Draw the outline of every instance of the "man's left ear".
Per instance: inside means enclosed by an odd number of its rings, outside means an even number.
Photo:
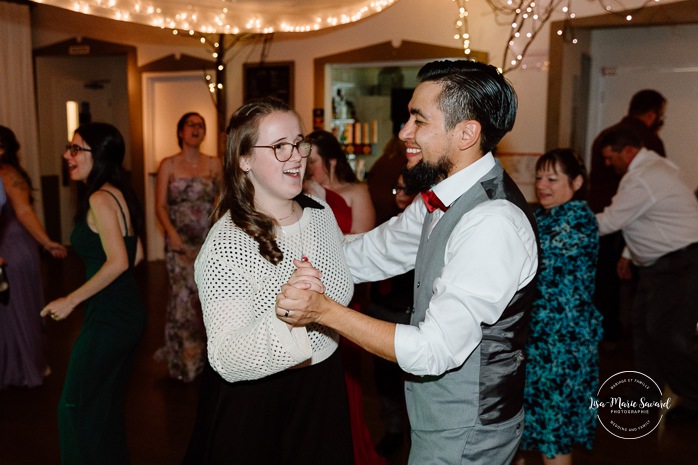
[[[460,136],[459,143],[459,147],[461,150],[465,150],[479,143],[480,139],[481,127],[480,123],[474,120],[468,120],[462,122],[457,125],[458,133]]]
[[[578,175],[572,182],[572,188],[574,192],[576,192],[582,187],[583,183],[583,179],[582,175]]]

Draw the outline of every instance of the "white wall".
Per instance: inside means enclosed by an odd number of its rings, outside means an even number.
[[[389,41],[396,45],[406,40],[450,47],[459,46],[453,38],[457,7],[452,0],[400,0],[383,12],[353,24],[305,34],[276,34],[266,61],[295,62],[294,85],[295,105],[307,129],[311,128],[314,88],[324,83],[314,83],[314,59]],[[627,86],[628,95],[614,96],[624,104],[621,109],[611,109],[610,100],[600,101],[602,84],[598,76],[600,68],[614,66],[628,76],[638,75],[634,68],[657,66],[665,68],[695,66],[698,70],[698,36],[695,25],[678,27],[605,30],[594,30],[592,75],[590,118],[587,133],[590,139],[604,126],[619,119],[625,112],[630,95],[635,91],[635,84]],[[175,35],[169,30],[99,18],[40,4],[32,4],[32,42],[35,49],[77,37],[85,37],[137,47],[137,64],[141,66],[167,56],[181,54],[210,59],[210,52],[195,39]],[[499,153],[536,154],[545,151],[546,110],[547,106],[549,27],[545,26],[531,45],[524,61],[529,67],[506,74],[519,95],[519,111],[513,131],[505,137],[499,147]],[[698,185],[698,166],[690,156],[698,141],[684,136],[698,137],[689,105],[697,100],[695,93],[682,94],[684,85],[676,83],[661,91],[669,98],[667,125],[662,133],[670,158],[681,165],[693,185]],[[501,67],[510,26],[498,23],[485,0],[470,0],[468,7],[472,49],[489,53],[490,63]],[[234,49],[227,67],[227,102],[229,115],[242,103],[242,63],[260,61],[261,46],[257,45],[242,49]],[[511,171],[526,193],[529,200],[533,200],[532,185],[527,177],[532,170],[531,157],[510,156]],[[604,12],[598,2],[576,0],[572,5],[578,17],[599,15]],[[149,251],[153,257],[159,256],[161,241],[154,240]],[[643,0],[628,0],[626,7],[632,8]],[[562,14],[555,14],[550,21],[562,20]],[[158,237],[152,220],[150,226],[154,237]],[[560,133],[567,134],[572,129],[563,127]],[[149,208],[153,199],[146,199]],[[378,61],[391,57],[376,57]]]
[[[295,61],[295,105],[307,128],[311,127],[314,81],[313,59],[386,41],[397,44],[404,40],[454,47],[459,44],[453,39],[456,4],[451,0],[400,0],[383,12],[353,24],[305,34],[276,34],[267,61]],[[180,53],[207,58],[209,52],[195,40],[175,36],[168,30],[92,17],[36,3],[32,8],[33,42],[36,48],[78,36],[82,36],[137,46],[139,66],[174,53]],[[502,142],[500,150],[504,152],[542,153],[545,147],[545,127],[548,75],[547,70],[549,30],[547,25],[540,33],[527,52],[528,70],[519,70],[506,74],[520,96],[519,113],[513,130]],[[510,27],[496,22],[492,11],[484,0],[470,0],[469,5],[469,24],[473,49],[488,52],[492,64],[501,66]],[[227,83],[228,113],[242,104],[242,65],[244,61],[254,62],[259,60],[260,48],[256,47],[237,54],[228,66]],[[578,17],[593,16],[604,13],[598,2],[575,1],[572,6]],[[677,37],[668,37],[672,42],[672,46],[663,45],[666,57]],[[629,8],[636,6],[642,0],[630,0],[625,4]],[[563,19],[561,13],[552,16],[551,21]],[[642,56],[642,53],[627,53],[628,56]],[[623,41],[623,45],[632,46],[631,41]]]
[[[295,60],[296,79],[295,84],[296,108],[308,125],[311,121],[312,109],[313,75],[314,71],[313,62],[315,58],[389,41],[396,45],[405,40],[454,47],[460,45],[453,38],[457,8],[452,0],[401,0],[385,11],[350,26],[310,33],[295,39],[275,41],[268,57],[268,61],[280,61]],[[539,71],[517,71],[508,75],[520,97],[519,115],[514,130],[502,143],[501,150],[519,152],[542,151],[544,144],[544,120],[547,89],[547,73]],[[501,66],[509,27],[495,24],[493,14],[485,1],[469,1],[471,43],[472,49],[488,52],[492,65]],[[540,48],[544,48],[543,58],[547,58],[547,33],[543,33],[532,47],[533,55],[541,55]],[[242,96],[238,94],[231,104],[231,109],[240,105]]]
[[[404,40],[454,47],[459,45],[453,38],[457,7],[452,0],[400,0],[380,14],[369,17],[354,24],[301,35],[276,34],[267,61],[295,61],[295,96],[296,108],[305,121],[306,127],[311,127],[314,59],[320,57],[387,41],[397,44]],[[34,48],[40,47],[78,36],[86,37],[138,46],[138,64],[142,65],[174,53],[180,53],[207,58],[209,52],[195,40],[174,36],[167,30],[91,17],[45,5],[37,4],[32,8]],[[512,152],[542,152],[544,147],[546,102],[547,98],[547,71],[533,66],[526,71],[514,71],[507,75],[518,92],[520,100],[519,114],[513,132],[503,140],[501,150]],[[484,0],[470,0],[469,5],[469,25],[472,38],[472,48],[489,53],[491,63],[501,67],[509,26],[496,24],[493,14]],[[228,68],[228,110],[231,112],[242,103],[242,61],[258,61],[260,51],[258,47],[248,57],[248,50],[236,56]],[[547,62],[548,33],[545,27],[528,51],[529,62]],[[578,16],[588,16],[603,13],[598,3],[580,2],[576,5]],[[553,20],[562,19],[561,15],[554,16]]]

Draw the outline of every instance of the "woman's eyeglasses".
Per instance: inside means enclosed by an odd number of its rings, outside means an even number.
[[[203,123],[197,122],[186,122],[184,126],[189,128],[193,128],[202,130],[205,129],[205,125]]]
[[[397,195],[399,193],[403,193],[403,195],[406,191],[406,187],[404,185],[400,185],[398,184],[392,189],[392,193],[393,195]]]
[[[92,152],[92,150],[91,149],[85,148],[75,144],[67,144],[66,146],[66,150],[70,151],[71,156],[73,157],[77,156],[79,152],[83,151],[86,152]]]
[[[281,142],[273,145],[265,146],[252,146],[255,148],[269,148],[273,150],[275,158],[280,162],[286,162],[292,157],[293,151],[295,148],[302,158],[307,158],[310,154],[312,150],[312,145],[310,141],[303,140],[295,144],[287,142]]]

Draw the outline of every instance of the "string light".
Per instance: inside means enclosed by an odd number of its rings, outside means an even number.
[[[233,0],[221,0],[222,6],[211,6],[211,2],[192,2],[188,0],[169,0],[159,6],[156,0],[80,0],[35,0],[43,3],[72,10],[77,12],[172,29],[175,35],[198,37],[205,44],[202,34],[242,35],[247,34],[273,34],[277,32],[301,33],[355,22],[384,10],[399,0],[354,0],[336,1],[329,8],[325,5],[321,14],[299,2],[291,7],[284,7],[285,2],[268,1],[264,2],[237,2]],[[553,14],[562,15],[564,27],[555,33],[565,41],[573,44],[577,42],[571,22],[575,15],[571,8],[572,0],[485,0],[493,11],[497,24],[510,26],[503,58],[503,74],[520,67],[531,44]],[[469,33],[467,0],[452,0],[457,6],[454,39],[458,42],[467,58],[471,55],[471,37]],[[609,14],[623,15],[627,21],[632,21],[634,15],[644,7],[660,0],[632,0],[642,4],[631,10],[621,2],[628,0],[614,0],[613,6],[604,0],[586,0],[598,3]],[[265,16],[263,8],[270,13]]]
[[[503,59],[503,73],[522,67],[522,69],[527,69],[521,64],[530,46],[537,35],[554,13],[563,14],[563,28],[554,32],[565,41],[574,44],[578,43],[570,20],[575,18],[575,13],[572,12],[572,0],[486,0],[493,11],[498,24],[511,26]],[[616,0],[617,8],[614,8],[603,0],[588,0],[598,2],[606,13],[624,16],[627,21],[631,21],[634,14],[651,3],[655,3],[659,0],[642,0],[641,4],[630,11],[620,0]]]
[[[201,33],[191,29],[184,31],[173,29],[171,34],[176,35],[188,36],[198,41],[208,49],[215,64],[216,73],[212,75],[204,70],[204,78],[210,92],[213,103],[218,108],[217,92],[223,90],[224,86],[224,74],[225,66],[231,58],[225,56],[237,45],[244,46],[255,43],[260,40],[267,40],[274,35],[269,35],[253,33],[225,34],[211,34]]]
[[[470,35],[468,29],[468,21],[467,0],[452,0],[457,4],[458,14],[455,24],[456,34],[454,34],[454,39],[460,42],[462,45],[465,57],[469,57],[471,53],[470,44]]]
[[[286,6],[281,2],[247,2],[237,3],[233,0],[222,0],[222,4],[228,6],[212,7],[210,2],[194,2],[183,0],[175,1],[171,0],[156,6],[157,0],[118,0],[118,11],[116,0],[40,0],[40,2],[54,6],[113,19],[129,21],[164,28],[177,29],[210,34],[236,34],[242,31],[247,33],[306,32],[336,25],[353,23],[384,10],[399,0],[369,0],[337,1],[333,7],[323,3],[323,18],[319,21],[318,12],[302,4]]]

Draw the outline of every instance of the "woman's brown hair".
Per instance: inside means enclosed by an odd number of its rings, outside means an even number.
[[[270,97],[245,103],[232,115],[226,130],[227,136],[226,152],[223,158],[223,175],[221,197],[215,213],[215,217],[220,217],[229,212],[233,223],[258,242],[260,254],[272,264],[278,264],[284,257],[275,240],[275,219],[256,210],[254,202],[254,186],[240,166],[240,160],[251,153],[258,140],[260,123],[264,117],[276,112],[288,112],[298,116],[287,104],[280,100]]]

